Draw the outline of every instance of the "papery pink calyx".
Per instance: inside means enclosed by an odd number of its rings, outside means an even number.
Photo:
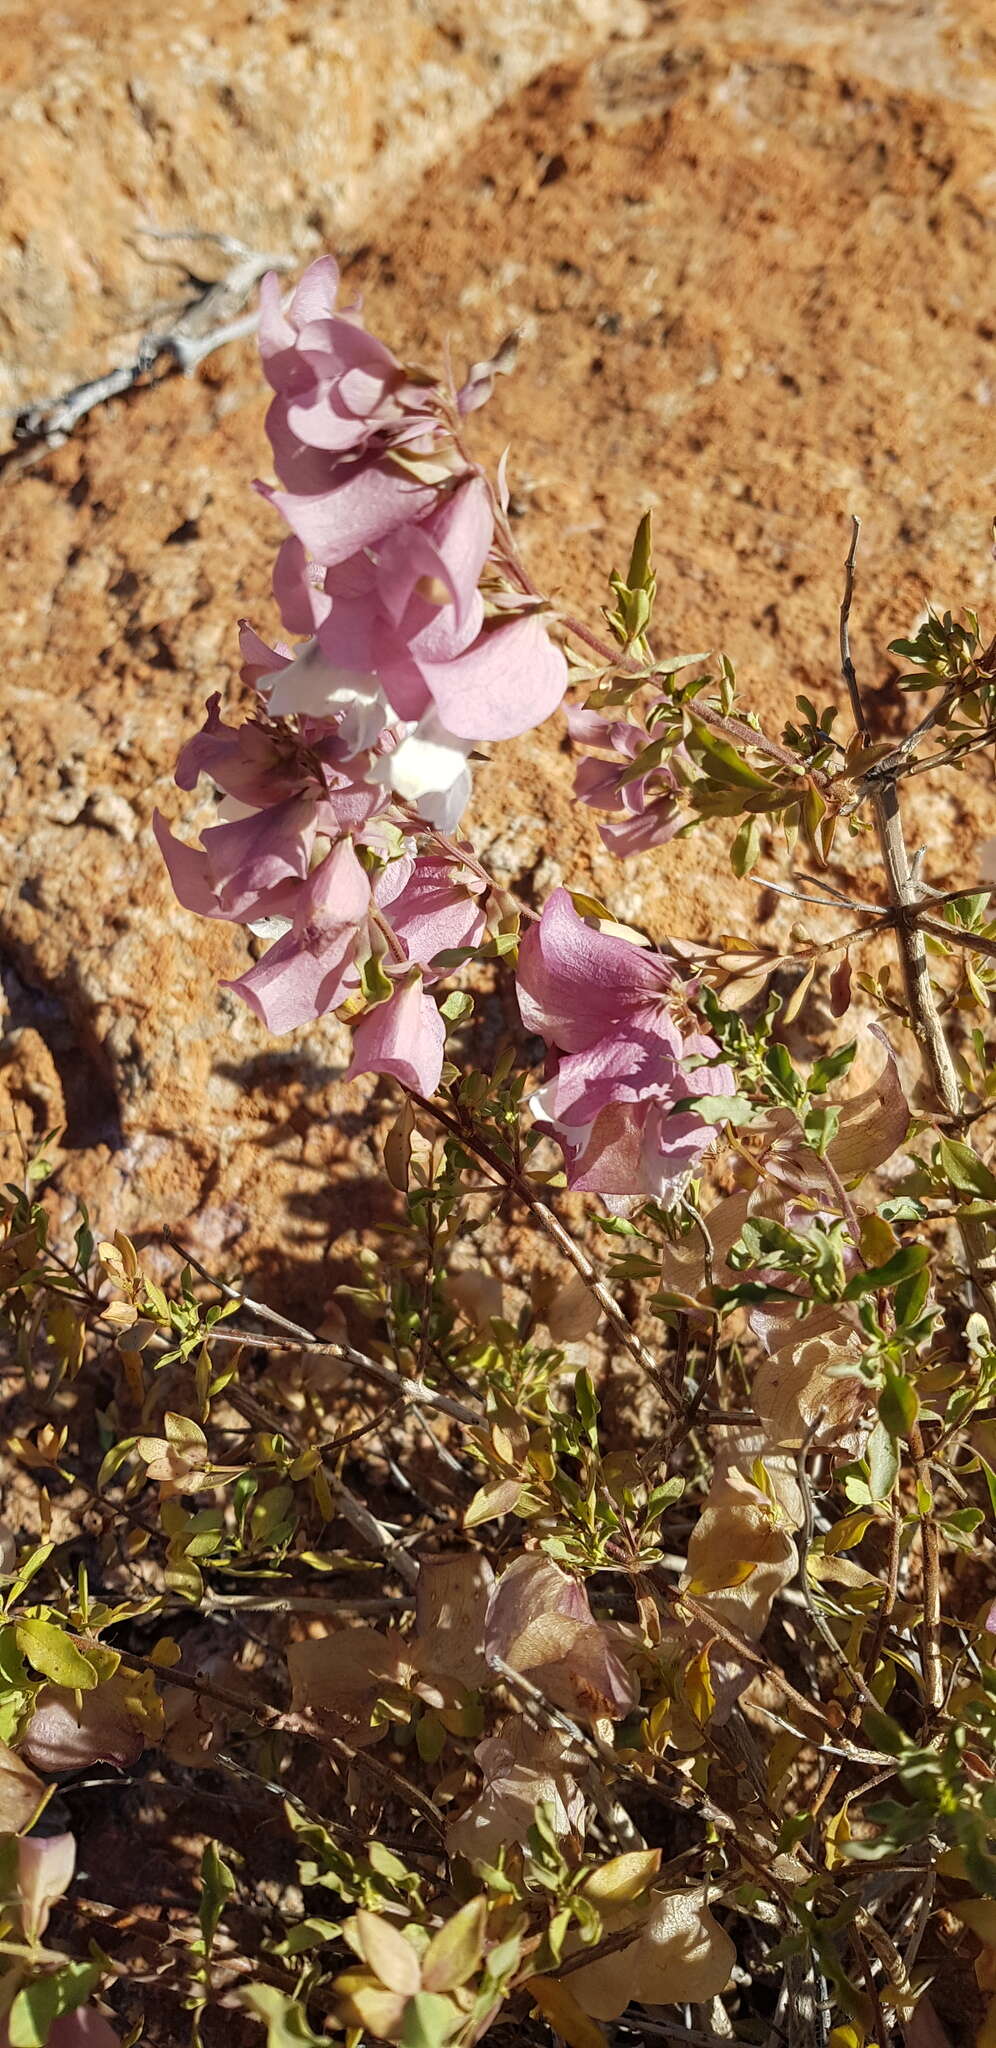
[[[689,763],[680,745],[670,751],[670,761],[654,762],[641,773],[635,772],[633,764],[653,747],[653,736],[643,727],[625,720],[611,720],[585,708],[571,707],[567,713],[569,732],[577,745],[595,750],[579,762],[574,785],[576,797],[589,807],[610,814],[612,823],[599,825],[600,836],[607,848],[621,859],[667,842],[692,821],[694,814],[682,805],[684,787],[672,764]],[[604,753],[616,756],[614,760],[596,758]]]
[[[159,812],[154,813],[153,827],[180,903],[197,914],[241,923],[279,913],[287,899],[288,887],[305,879],[317,828],[316,804],[313,799],[298,797],[204,829],[200,850],[178,840]]]
[[[280,1034],[314,1020],[341,1005],[358,981],[354,966],[360,933],[370,905],[370,882],[349,839],[341,839],[314,870],[298,894],[290,928],[270,946],[264,957],[237,979],[224,983],[243,998],[271,1031]]]
[[[403,1086],[430,1097],[440,1084],[445,1044],[445,1026],[434,1001],[425,993],[420,973],[408,976],[390,999],[365,1012],[354,1031],[352,1059],[345,1079],[351,1079],[365,1073],[376,1073],[396,1080]]]
[[[672,964],[656,953],[595,929],[579,915],[566,888],[559,888],[549,897],[538,924],[531,925],[520,946],[516,980],[519,1009],[526,1028],[540,1035],[561,1052],[579,1052],[628,1024],[651,1024],[664,1012],[677,978]]]
[[[595,1621],[584,1587],[541,1553],[527,1553],[507,1567],[490,1598],[485,1625],[485,1655],[497,1670],[506,1665],[530,1678],[555,1704],[589,1719],[621,1718],[634,1706],[638,1692],[613,1639],[613,1630]]]
[[[418,858],[399,888],[401,863],[394,863],[384,873],[374,888],[378,902],[387,913],[392,931],[403,942],[410,958],[419,962],[428,973],[437,955],[452,950],[478,945],[486,929],[486,911],[481,899],[487,887],[483,877],[465,865],[427,855]]]
[[[550,1072],[534,1098],[534,1111],[563,1147],[571,1187],[613,1198],[668,1198],[685,1183],[714,1139],[711,1126],[689,1104],[696,1098],[735,1094],[735,1077],[712,1039],[678,1021],[678,1005],[687,1008],[687,998],[669,961],[629,941],[595,930],[578,915],[566,890],[556,891],[520,946],[516,991],[524,1024],[544,1038],[552,1056]]]

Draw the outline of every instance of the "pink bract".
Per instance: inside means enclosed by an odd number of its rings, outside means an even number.
[[[424,1096],[431,1096],[438,1086],[442,1070],[446,1028],[434,1001],[423,991],[421,977],[416,975],[401,985],[390,1000],[365,1012],[354,1032],[353,1055],[346,1079],[370,1072],[389,1076]]]
[[[712,1142],[712,1127],[692,1108],[675,1107],[691,1098],[733,1095],[736,1081],[711,1038],[678,1022],[677,1003],[689,1000],[668,960],[633,943],[598,931],[578,915],[566,890],[556,891],[520,946],[517,983],[520,1012],[527,1027],[543,1037],[552,1056],[548,1077],[533,1099],[534,1110],[563,1147],[571,1187],[611,1198],[668,1198],[682,1187]]]

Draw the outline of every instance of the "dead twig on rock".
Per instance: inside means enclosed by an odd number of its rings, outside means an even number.
[[[154,385],[179,372],[189,375],[221,345],[252,335],[258,324],[258,311],[241,310],[265,273],[290,269],[293,259],[289,254],[253,251],[231,236],[199,233],[172,234],[152,228],[141,230],[159,240],[210,241],[233,260],[223,278],[207,281],[183,266],[193,293],[170,324],[143,334],[131,359],[58,395],[23,408],[14,421],[13,445],[0,459],[0,474],[18,474],[48,451],[61,446],[86,416],[98,407],[141,386]]]

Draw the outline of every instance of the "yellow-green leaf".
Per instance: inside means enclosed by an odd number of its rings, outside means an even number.
[[[36,1618],[29,1618],[17,1624],[15,1633],[18,1647],[29,1664],[54,1684],[74,1690],[92,1690],[98,1682],[98,1675],[94,1665],[81,1652],[65,1630],[55,1624]]]

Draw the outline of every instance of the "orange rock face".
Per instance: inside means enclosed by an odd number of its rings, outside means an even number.
[[[824,703],[837,697],[835,623],[849,512],[864,518],[854,649],[885,732],[907,717],[885,646],[928,601],[992,608],[992,428],[996,370],[988,243],[996,67],[983,4],[944,29],[934,9],[859,0],[845,10],[701,0],[624,15],[593,0],[555,11],[516,4],[418,10],[394,0],[368,32],[369,8],[219,6],[104,9],[77,0],[39,40],[31,15],[7,24],[10,118],[3,126],[1,320],[11,406],[54,393],[124,355],[164,278],[141,263],[129,239],[140,219],[229,230],[299,260],[337,243],[374,324],[402,355],[475,360],[518,325],[521,363],[473,426],[493,457],[508,443],[516,526],[538,582],[592,618],[643,509],[656,511],[661,649],[725,647],[759,711],[777,723],[800,689]],[[67,1121],[65,1187],[80,1187],[103,1222],[142,1232],[182,1223],[202,1257],[281,1267],[285,1296],[319,1308],[339,1236],[379,1213],[375,1129],[385,1093],[339,1082],[346,1036],[334,1023],[273,1043],[217,983],[245,963],[245,937],[177,909],[149,833],[154,804],[189,826],[208,814],[170,784],[175,754],[214,688],[236,700],[236,618],[273,627],[268,581],[278,522],[248,485],[267,465],[263,388],[250,343],[223,349],[198,372],[118,400],[0,489],[4,565],[0,944],[8,1006],[1,1049],[11,1100],[25,1130]],[[561,720],[479,770],[471,830],[499,874],[540,898],[561,877],[593,888],[649,932],[751,930],[760,910],[782,929],[793,912],[732,881],[719,834],[693,839],[619,866],[575,805]],[[910,820],[938,887],[972,877],[976,842],[995,828],[989,768],[913,797]],[[834,876],[877,890],[870,847],[846,843]]]

